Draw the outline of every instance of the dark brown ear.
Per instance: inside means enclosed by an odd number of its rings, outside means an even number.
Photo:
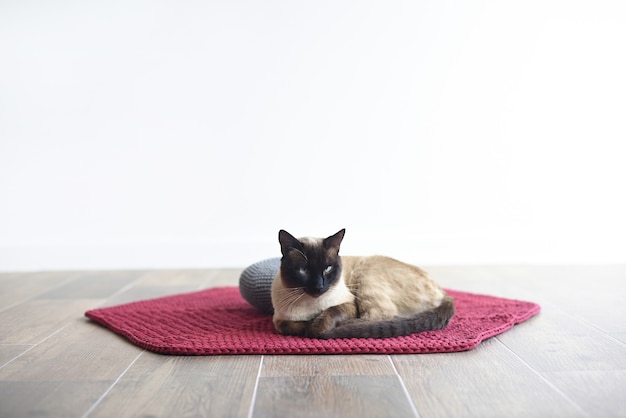
[[[337,250],[338,253],[340,246],[340,245],[342,241],[345,234],[345,228],[333,235],[325,239],[324,240],[324,247],[328,249],[332,248]]]
[[[294,248],[302,251],[302,243],[285,230],[280,230],[278,236],[281,247],[281,253],[285,256],[287,255],[290,249]]]

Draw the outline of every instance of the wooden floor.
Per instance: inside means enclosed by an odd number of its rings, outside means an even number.
[[[240,270],[45,272],[0,274],[0,417],[202,417],[385,417],[560,417],[603,417],[626,416],[626,266],[564,267],[495,266],[491,267],[432,267],[427,269],[444,287],[538,302],[543,306],[541,314],[468,352],[448,354],[407,355],[247,356],[183,357],[157,355],[137,348],[111,332],[83,318],[87,309],[216,286],[237,285]]]

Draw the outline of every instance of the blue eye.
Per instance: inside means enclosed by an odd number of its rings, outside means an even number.
[[[299,268],[298,272],[302,275],[306,275],[307,271],[306,268],[302,267],[300,268]]]
[[[330,265],[326,267],[324,271],[324,274],[328,274],[332,271],[334,267],[331,265]]]

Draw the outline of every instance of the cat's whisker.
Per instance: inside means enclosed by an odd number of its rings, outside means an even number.
[[[280,305],[283,301],[287,302],[295,297],[299,296],[303,291],[302,287],[297,289],[290,289],[290,290],[286,292],[281,292],[279,295],[278,292],[275,296],[279,297],[273,302]]]
[[[286,288],[278,289],[277,290],[277,291],[283,293],[296,292],[300,292],[304,290],[304,287],[284,287]]]
[[[305,293],[302,287],[292,288],[279,289],[284,291],[277,300],[275,300],[272,302],[276,305],[275,308],[280,310],[287,309],[294,305]]]
[[[304,297],[305,293],[303,292],[295,298],[287,307],[287,308],[291,308],[294,305],[303,297]]]
[[[284,295],[273,302],[276,304],[280,306],[285,306],[289,304],[293,299],[298,297],[298,295],[293,293],[289,293],[291,294]]]

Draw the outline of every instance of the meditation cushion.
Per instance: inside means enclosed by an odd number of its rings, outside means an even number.
[[[239,290],[241,295],[246,301],[259,310],[264,313],[269,314],[273,314],[273,308],[271,298],[271,286],[274,279],[280,268],[280,257],[263,260],[255,263],[246,268],[240,275],[239,284]]]

